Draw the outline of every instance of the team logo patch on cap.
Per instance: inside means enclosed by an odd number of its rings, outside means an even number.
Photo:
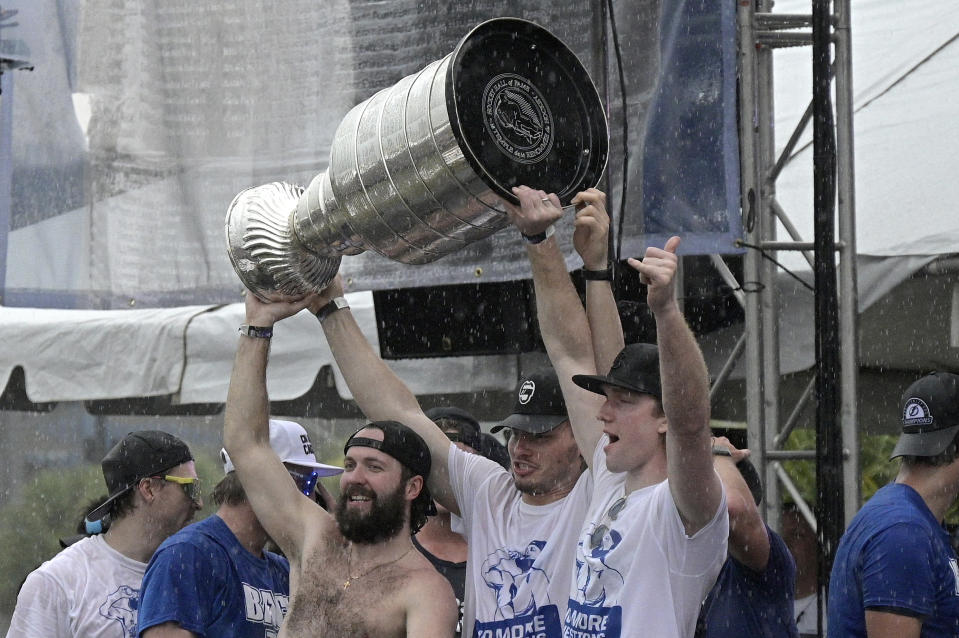
[[[535,383],[531,380],[526,380],[521,386],[518,393],[518,397],[519,403],[525,405],[532,399],[535,391]]]
[[[913,397],[907,400],[904,406],[903,413],[903,424],[909,426],[928,425],[933,423],[934,419],[926,403],[921,399]]]

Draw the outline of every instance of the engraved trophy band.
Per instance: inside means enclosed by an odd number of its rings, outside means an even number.
[[[246,288],[265,301],[322,290],[337,272],[341,257],[371,250],[393,260],[411,264],[428,263],[498,231],[508,223],[500,200],[516,201],[510,189],[523,183],[556,194],[565,205],[578,192],[597,184],[605,168],[608,152],[608,129],[602,103],[583,65],[561,41],[538,25],[516,18],[498,18],[478,25],[460,41],[452,53],[353,107],[336,128],[327,170],[317,175],[306,189],[282,181],[245,190],[236,196],[226,214],[226,236],[231,262]]]

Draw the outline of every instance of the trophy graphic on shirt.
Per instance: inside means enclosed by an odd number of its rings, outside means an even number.
[[[336,128],[327,170],[317,175],[306,188],[279,182],[248,189],[236,195],[226,215],[226,237],[232,265],[248,290],[266,301],[322,290],[338,271],[341,257],[371,250],[401,263],[426,264],[495,233],[508,224],[500,199],[516,201],[510,188],[524,183],[557,194],[564,205],[577,192],[596,185],[605,169],[608,151],[608,128],[600,98],[583,65],[561,41],[537,24],[514,18],[498,18],[478,25],[458,43],[453,52],[355,106]]]

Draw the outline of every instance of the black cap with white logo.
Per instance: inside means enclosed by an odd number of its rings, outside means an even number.
[[[494,433],[504,428],[524,431],[533,434],[539,434],[550,431],[568,420],[567,410],[556,373],[550,370],[529,375],[521,380],[517,389],[517,396],[512,414],[501,423],[492,427],[490,431]]]
[[[902,456],[936,456],[944,452],[959,431],[959,376],[951,373],[937,372],[923,377],[911,385],[903,394],[901,400],[901,411],[902,433],[890,458]]]

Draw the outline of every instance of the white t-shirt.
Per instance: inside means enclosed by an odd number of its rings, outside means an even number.
[[[568,595],[577,535],[582,526],[592,488],[591,472],[586,471],[579,478],[570,494],[556,502],[541,507],[524,503],[509,473],[498,464],[479,455],[464,452],[451,445],[449,459],[449,471],[454,494],[462,515],[468,546],[468,553],[463,636],[524,638],[559,638]]]
[[[141,582],[147,565],[124,556],[109,546],[100,534],[84,539],[65,549],[29,574],[20,591],[6,638],[136,638],[137,631],[136,624]]]
[[[693,536],[688,537],[666,481],[634,491],[624,501],[626,473],[609,473],[602,450],[609,440],[604,434],[594,455],[595,493],[578,542],[569,605],[564,621],[564,636],[570,638],[609,638],[632,637],[681,638],[693,636],[700,605],[714,583],[726,558],[728,535],[728,519],[724,492],[722,501],[713,519]]]
[[[794,605],[794,614],[800,636],[811,635],[818,635],[818,622],[817,595],[815,593],[796,599]],[[826,624],[827,616],[825,608],[823,611],[823,630],[825,634],[827,628]]]

